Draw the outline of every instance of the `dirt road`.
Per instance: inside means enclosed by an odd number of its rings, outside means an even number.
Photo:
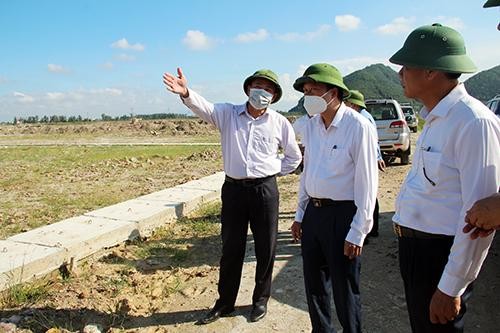
[[[67,279],[53,278],[48,295],[28,307],[0,310],[0,318],[19,316],[18,328],[39,332],[54,328],[53,332],[82,330],[85,325],[95,323],[101,325],[104,331],[123,332],[307,332],[311,330],[304,293],[300,245],[292,242],[289,230],[295,211],[298,176],[290,175],[279,179],[281,198],[277,256],[268,315],[260,322],[250,323],[249,318],[255,261],[252,238],[250,234],[242,280],[235,314],[204,326],[193,325],[213,304],[217,296],[218,261],[220,253],[220,241],[217,224],[212,233],[196,234],[193,227],[178,225],[166,230],[155,239],[140,243],[124,244],[111,250],[107,257],[79,265],[78,275]],[[409,166],[393,165],[380,175],[379,199],[381,208],[380,235],[363,248],[361,280],[364,332],[389,333],[410,332],[402,284],[398,268],[397,241],[391,230],[391,218],[394,212],[394,201]],[[475,287],[466,318],[467,332],[497,332],[500,324],[500,241],[496,238]],[[189,252],[168,252],[166,244],[170,241]],[[176,255],[182,259],[174,265],[170,258]],[[137,253],[147,251],[147,255],[141,257]]]

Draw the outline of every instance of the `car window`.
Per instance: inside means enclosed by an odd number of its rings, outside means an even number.
[[[392,104],[368,104],[367,107],[368,110],[375,120],[390,120],[397,119],[397,110],[396,110],[394,105]]]

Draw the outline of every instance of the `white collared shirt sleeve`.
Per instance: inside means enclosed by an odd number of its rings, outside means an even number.
[[[215,126],[220,130],[222,126],[223,118],[223,114],[221,113],[215,112],[216,108],[216,105],[208,101],[202,96],[196,92],[188,88],[189,96],[186,98],[181,97],[182,102],[194,113],[199,117],[205,121]]]
[[[493,238],[494,233],[488,237],[471,240],[469,234],[463,233],[462,229],[465,224],[464,220],[466,212],[476,201],[497,192],[500,182],[500,133],[498,122],[495,124],[496,119],[476,119],[460,130],[460,134],[454,145],[457,166],[460,171],[461,193],[463,205],[460,212],[460,217],[456,224],[456,232],[453,245],[438,288],[447,295],[456,297],[462,295],[468,284],[476,278],[486,257]]]
[[[294,171],[300,164],[302,158],[302,154],[298,146],[293,128],[288,120],[284,119],[282,127],[282,136],[281,148],[282,146],[284,156],[281,161],[281,170],[280,175],[285,175],[290,173]]]
[[[305,189],[306,173],[302,171],[300,178],[298,196],[298,201],[297,208],[295,216],[295,221],[298,222],[302,222],[303,218],[307,205],[309,201],[309,197]],[[308,158],[306,157],[308,156],[304,155],[304,159]]]
[[[352,222],[350,230],[347,235],[346,240],[351,243],[362,246],[365,238],[373,226],[373,213],[375,206],[378,184],[377,151],[377,136],[375,130],[371,124],[365,123],[360,129],[359,134],[357,138],[358,144],[354,144],[353,156],[355,168],[354,181],[354,200],[357,210]]]

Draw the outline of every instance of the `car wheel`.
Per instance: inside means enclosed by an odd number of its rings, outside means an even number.
[[[402,165],[408,165],[410,163],[411,147],[412,146],[410,146],[407,151],[402,152],[400,156],[401,164]]]
[[[417,127],[413,127],[412,130],[412,132],[416,133],[418,130],[418,128]]]

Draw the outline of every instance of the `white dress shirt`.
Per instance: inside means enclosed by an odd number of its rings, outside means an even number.
[[[357,210],[352,222],[346,240],[361,247],[366,236],[373,226],[373,215],[378,185],[377,152],[376,131],[368,120],[352,109],[342,104],[327,130],[320,115],[315,116],[308,121],[302,132],[305,149],[304,158],[304,169],[300,181],[298,204],[295,220],[301,223],[307,205],[310,198],[326,198],[334,200],[354,200]]]
[[[377,126],[375,121],[372,115],[365,109],[361,109],[359,112],[361,115],[368,119],[373,126],[374,126],[377,136],[377,141],[378,143],[378,137]],[[377,144],[377,160],[381,160],[383,159],[382,156],[380,148],[381,147]]]
[[[293,128],[296,136],[296,138],[298,141],[302,141],[302,134],[303,128],[304,128],[311,117],[307,114],[304,115],[296,119],[292,125]]]
[[[215,125],[221,134],[221,142],[225,174],[234,179],[261,178],[277,174],[287,174],[295,170],[301,162],[301,153],[297,144],[292,126],[286,118],[270,108],[261,116],[254,118],[247,112],[246,103],[238,106],[228,103],[212,104],[193,90],[189,89],[189,98],[181,98],[185,105],[201,118],[211,124]],[[277,154],[280,146],[283,150],[283,159]]]
[[[392,220],[403,226],[430,233],[454,236],[454,241],[448,261],[438,286],[441,291],[451,296],[460,296],[470,282],[475,279],[487,254],[493,235],[475,240],[471,240],[468,234],[462,232],[465,214],[475,201],[497,192],[500,184],[500,121],[484,104],[468,95],[463,84],[459,84],[430,111],[424,107],[420,113],[425,120],[423,131],[417,141],[412,167],[405,180],[396,201],[396,212]]]

